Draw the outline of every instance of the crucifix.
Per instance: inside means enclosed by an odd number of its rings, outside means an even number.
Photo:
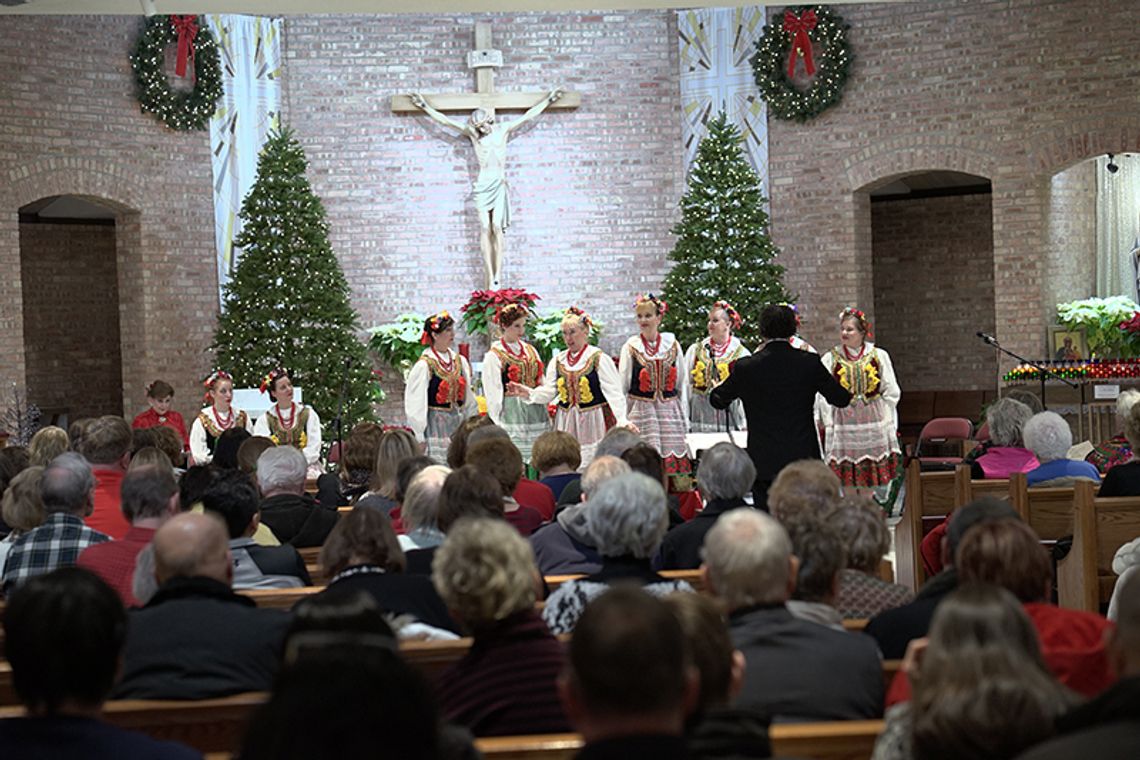
[[[523,92],[499,93],[494,90],[494,70],[502,65],[502,52],[491,48],[491,24],[479,21],[475,26],[475,48],[468,53],[468,67],[476,71],[476,89],[474,93],[435,94],[428,97],[418,93],[393,95],[391,105],[393,112],[424,112],[434,120],[471,140],[479,166],[479,173],[473,184],[473,193],[480,226],[480,248],[486,269],[488,289],[500,289],[504,247],[503,235],[510,223],[509,188],[505,178],[507,143],[511,132],[540,115],[547,108],[561,109],[576,108],[581,102],[581,94],[557,88],[544,92]],[[526,112],[510,122],[496,122],[496,110]],[[445,115],[450,111],[469,111],[470,115],[465,123]]]

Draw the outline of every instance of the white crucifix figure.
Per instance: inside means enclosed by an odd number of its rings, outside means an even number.
[[[431,95],[430,99],[419,93],[393,96],[392,111],[401,112],[421,110],[439,123],[460,133],[471,141],[480,169],[473,185],[473,195],[480,226],[480,247],[486,270],[488,289],[500,289],[504,252],[503,234],[510,224],[509,188],[505,175],[507,144],[511,132],[532,120],[548,108],[574,108],[580,104],[580,95],[557,87],[547,92],[496,93],[494,87],[494,68],[501,65],[501,52],[491,49],[491,24],[476,23],[475,49],[468,54],[468,66],[476,70],[476,93]],[[509,122],[497,122],[495,110],[526,110],[522,116]],[[466,123],[447,116],[445,111],[471,111]]]

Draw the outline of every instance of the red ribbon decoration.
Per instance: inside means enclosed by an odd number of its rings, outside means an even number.
[[[802,15],[797,17],[792,11],[788,10],[785,14],[783,30],[794,36],[789,56],[787,75],[791,79],[794,75],[799,54],[803,55],[806,74],[810,76],[815,74],[816,68],[814,63],[811,43],[808,33],[817,27],[817,18],[814,10],[805,11]]]
[[[187,69],[188,60],[193,67],[194,51],[193,42],[198,32],[199,28],[196,22],[197,17],[193,15],[172,15],[171,20],[173,28],[178,33],[178,48],[175,72],[178,77],[185,77]]]

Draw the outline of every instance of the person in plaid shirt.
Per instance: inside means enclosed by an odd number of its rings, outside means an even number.
[[[46,516],[44,523],[19,537],[9,552],[3,571],[3,588],[6,593],[28,578],[47,573],[58,568],[75,565],[78,556],[87,546],[110,540],[109,536],[89,528],[84,523],[84,518],[92,514],[95,480],[91,468],[83,457],[72,451],[55,458],[44,471],[41,483],[41,494]]]

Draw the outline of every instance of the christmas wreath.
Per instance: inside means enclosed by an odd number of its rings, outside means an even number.
[[[808,121],[839,101],[850,70],[852,55],[846,40],[847,24],[826,6],[788,6],[779,24],[765,26],[751,63],[757,84],[772,114],[784,120]],[[799,90],[792,81],[801,58],[805,73],[814,78],[807,90]]]
[[[135,52],[131,57],[142,111],[155,113],[172,129],[183,131],[205,129],[216,108],[216,102],[222,93],[220,58],[215,40],[208,27],[200,23],[197,16],[171,16],[155,15],[145,19]],[[175,74],[185,77],[188,63],[192,68],[195,86],[190,91],[176,91],[170,87],[164,65],[167,45],[174,42],[179,46]]]

